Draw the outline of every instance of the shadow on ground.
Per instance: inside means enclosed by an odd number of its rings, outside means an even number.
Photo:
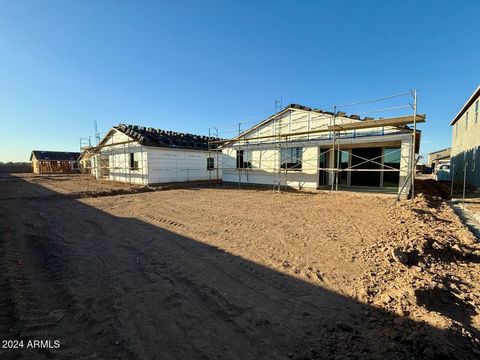
[[[439,329],[398,316],[286,275],[200,242],[133,218],[117,217],[33,183],[18,180],[0,183],[0,269],[2,273],[0,284],[0,329],[2,339],[60,339],[61,348],[0,350],[1,358],[116,359],[414,359],[477,359],[469,343],[453,330]],[[440,303],[428,303],[431,294],[416,294],[426,307],[438,311]],[[456,318],[465,309],[462,304],[451,315]]]

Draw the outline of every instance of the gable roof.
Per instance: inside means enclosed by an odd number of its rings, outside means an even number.
[[[84,148],[80,155],[78,159],[79,161],[85,158],[87,159],[93,155],[93,153],[94,147],[90,146],[85,148]]]
[[[450,146],[449,148],[446,148],[439,150],[429,153],[429,155],[433,155],[439,153],[445,152],[447,151],[451,151],[451,150]]]
[[[47,151],[33,150],[30,157],[30,162],[32,159],[34,155],[37,160],[42,160],[63,161],[77,161],[81,153],[77,152],[65,152],[51,151]]]
[[[452,121],[451,120],[450,126],[454,125],[466,111],[475,101],[480,95],[480,85],[479,85],[470,97],[457,114]]]
[[[215,141],[220,140],[217,138],[186,133],[183,133],[134,125],[119,124],[113,128],[121,132],[142,144],[141,145],[146,146],[170,148],[196,150],[208,150],[209,141]]]
[[[365,117],[362,119],[359,115],[353,114],[348,115],[344,112],[339,111],[336,113],[328,111],[323,110],[318,108],[312,108],[305,106],[299,104],[291,103],[281,110],[246,130],[245,130],[238,135],[222,143],[227,144],[246,136],[249,133],[264,125],[273,120],[279,116],[284,114],[290,111],[295,111],[295,110],[308,112],[312,112],[326,115],[332,117],[335,115],[342,118],[348,118],[356,121],[373,120],[375,119],[371,117]]]

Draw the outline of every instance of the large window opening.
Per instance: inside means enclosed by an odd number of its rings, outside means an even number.
[[[400,169],[400,158],[401,160],[400,148],[384,148],[384,167],[383,178],[383,187],[398,187],[399,183],[399,171],[391,171],[391,168]]]
[[[321,148],[320,150],[319,163],[319,186],[328,185],[329,181],[329,173],[327,169],[329,168],[329,151],[330,150]]]
[[[380,176],[381,164],[382,148],[378,147],[379,148],[358,148],[352,149],[352,168],[356,170],[359,169],[365,169],[365,171],[352,171],[351,178],[351,185],[357,186],[380,187]]]
[[[252,155],[251,151],[237,150],[236,155],[236,168],[239,169],[252,168]]]
[[[294,147],[292,148],[285,148],[280,150],[281,158],[281,169],[302,170],[302,147]]]
[[[334,167],[337,168],[337,163],[339,169],[347,169],[349,166],[349,162],[350,154],[349,150],[340,150],[340,157],[338,160],[338,150],[336,150],[335,153],[335,160]],[[348,185],[348,171],[339,171],[338,174],[338,184]]]

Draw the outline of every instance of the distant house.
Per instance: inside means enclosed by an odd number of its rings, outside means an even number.
[[[103,178],[123,182],[146,185],[179,182],[215,180],[221,179],[221,171],[218,165],[221,160],[221,153],[209,150],[209,141],[219,139],[198,135],[189,134],[131,125],[121,124],[110,129],[95,149],[95,153],[91,160],[92,173],[98,178]]]
[[[430,153],[428,156],[428,166],[431,168],[432,172],[436,172],[434,171],[441,165],[450,163],[451,153],[451,148],[447,148],[445,149],[440,150]]]
[[[31,154],[30,159],[33,172],[38,174],[53,173],[75,173],[79,172],[78,159],[81,153],[77,152],[68,152],[46,151],[33,150]]]
[[[79,166],[81,174],[90,174],[92,171],[91,164],[91,160],[94,153],[93,152],[93,147],[89,147],[85,148],[81,153],[78,159]]]
[[[459,111],[450,124],[452,128],[451,171],[455,179],[460,181],[465,177],[466,183],[472,186],[480,187],[480,149],[480,121],[479,117],[480,89],[479,85]]]

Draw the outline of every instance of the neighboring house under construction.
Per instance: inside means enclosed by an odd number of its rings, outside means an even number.
[[[448,148],[440,150],[430,153],[429,152],[427,163],[433,173],[435,173],[441,165],[448,165],[450,164],[451,152],[451,148]]]
[[[34,150],[31,154],[30,159],[33,172],[39,174],[62,173],[79,173],[78,159],[81,153],[77,152],[67,152]]]
[[[147,185],[180,182],[203,181],[213,181],[221,179],[221,172],[218,168],[219,154],[211,155],[209,151],[209,140],[219,140],[204,136],[168,131],[146,127],[121,124],[110,129],[97,146],[86,148],[84,157],[91,157],[91,171],[96,177],[135,184]]]

